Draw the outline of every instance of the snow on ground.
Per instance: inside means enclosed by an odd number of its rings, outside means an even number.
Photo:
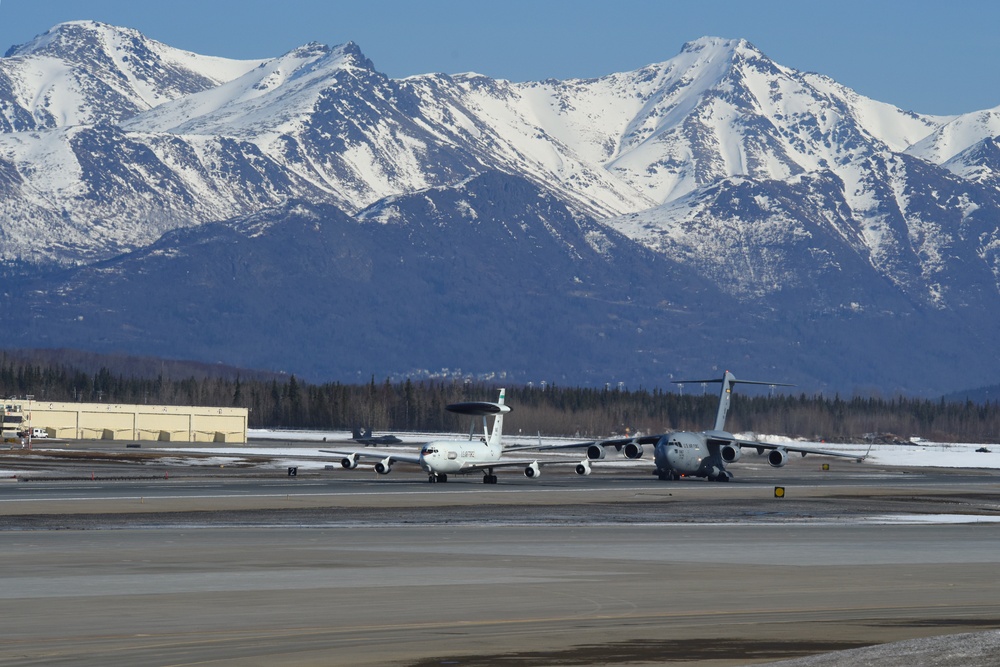
[[[761,436],[757,438],[762,442],[793,445],[861,455],[868,453],[868,461],[882,465],[909,467],[976,468],[1000,469],[1000,445],[968,443],[941,443],[922,440],[915,440],[907,444],[872,444],[869,452],[869,444],[835,444],[820,442],[810,442],[778,436]],[[737,437],[753,438],[753,434],[741,434]],[[986,452],[976,451],[984,448]]]
[[[863,456],[867,453],[867,461],[881,465],[908,467],[978,468],[1000,469],[1000,445],[988,445],[973,443],[942,443],[919,440],[906,444],[878,444],[870,445],[862,443],[836,444],[806,441],[779,436],[735,434],[742,439],[757,439],[766,443],[794,445]],[[363,447],[350,441],[351,433],[343,431],[264,430],[250,430],[249,437],[256,442],[318,442],[325,449],[350,450]],[[438,439],[465,439],[469,434],[411,433],[394,433],[404,442],[392,447],[370,447],[368,451],[392,451],[394,447],[403,449]],[[578,438],[503,435],[505,445],[562,444],[584,441]],[[276,456],[289,453],[289,449],[262,449],[258,443],[251,453]],[[330,454],[298,447],[295,454],[329,458]],[[555,456],[580,457],[579,451],[545,453],[547,457]],[[648,460],[620,461],[623,465],[649,467]],[[235,454],[247,454],[247,448],[234,447],[225,451]],[[531,457],[527,451],[517,454],[518,458]],[[217,447],[209,447],[207,451],[223,453]],[[614,457],[611,462],[620,463]],[[317,467],[322,467],[322,463],[317,462]]]
[[[883,515],[861,518],[862,523],[891,524],[918,524],[931,523],[935,524],[956,523],[1000,523],[1000,516],[986,515],[940,514],[900,514],[898,515]]]
[[[388,455],[394,452],[405,452],[412,455],[425,443],[435,440],[463,440],[468,438],[468,433],[392,433],[403,442],[393,445],[366,446],[352,441],[352,434],[346,431],[276,430],[249,429],[248,434],[251,441],[248,445],[223,445],[201,444],[173,449],[158,448],[158,451],[190,451],[194,447],[199,454],[213,454],[213,459],[192,459],[191,465],[202,465],[207,461],[212,465],[237,465],[251,455],[272,458],[268,467],[282,468],[295,466],[304,470],[319,469],[332,465],[339,469],[341,456],[330,453],[330,449],[339,452],[363,451],[373,454]],[[504,434],[504,445],[563,444],[584,441],[578,438],[542,437]],[[536,458],[577,460],[586,456],[581,449],[565,452],[543,452]],[[612,460],[613,467],[636,467],[649,468],[649,460]],[[512,452],[511,457],[518,460],[535,458],[532,452]],[[376,460],[359,463],[358,469],[372,468]],[[302,443],[316,443],[316,448]],[[231,457],[223,462],[219,457]],[[375,433],[376,438],[385,433]]]
[[[282,430],[249,429],[250,444],[236,444],[218,445],[202,443],[157,450],[178,452],[177,460],[188,465],[207,466],[228,466],[247,465],[249,457],[265,457],[272,460],[266,466],[278,469],[295,466],[305,470],[335,466],[338,470],[340,456],[323,450],[333,450],[341,452],[360,451],[387,455],[395,451],[405,451],[411,454],[422,444],[434,440],[464,440],[469,433],[393,433],[403,441],[393,446],[366,446],[352,441],[349,431]],[[868,453],[867,460],[878,465],[909,467],[971,468],[1000,469],[1000,445],[968,443],[941,443],[922,440],[905,444],[836,444],[806,441],[779,436],[744,434],[735,434],[742,439],[758,439],[765,443],[794,445],[863,456]],[[583,442],[582,438],[550,437],[504,434],[505,445],[551,445]],[[516,459],[580,459],[585,455],[581,449],[534,453],[530,451],[512,452],[510,456]],[[600,467],[609,472],[614,468],[650,468],[651,459],[627,460],[609,451],[609,456]],[[15,475],[16,471],[0,470],[0,479]],[[371,468],[374,460],[359,463],[359,468]],[[196,451],[200,456],[187,457],[182,453]],[[736,462],[734,470],[742,464]]]
[[[869,461],[882,465],[910,467],[982,468],[1000,469],[1000,445],[969,443],[943,443],[921,440],[903,444],[830,443],[807,441],[780,436],[744,434],[734,434],[741,439],[758,439],[765,443],[794,445],[864,456],[867,452]],[[316,442],[324,443],[324,447],[340,449],[358,447],[350,441],[352,433],[345,431],[268,430],[250,429],[249,436],[254,441]],[[560,444],[585,441],[581,438],[510,435],[504,433],[505,445]],[[465,439],[469,434],[413,433],[393,433],[403,441],[399,446],[416,445],[439,439]],[[985,448],[987,452],[976,451]]]
[[[251,441],[319,442],[350,441],[352,437],[351,431],[327,431],[282,429],[278,430],[262,429],[248,429],[248,436]],[[419,444],[435,439],[452,436],[439,434],[423,433],[391,433],[403,441],[403,444]],[[387,433],[378,432],[372,435],[378,437]]]

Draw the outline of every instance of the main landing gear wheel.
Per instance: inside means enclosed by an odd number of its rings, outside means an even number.
[[[497,476],[493,474],[485,474],[483,480],[483,484],[496,484],[498,480]]]

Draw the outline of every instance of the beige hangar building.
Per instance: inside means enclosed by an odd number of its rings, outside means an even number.
[[[47,437],[66,439],[86,439],[156,441],[184,443],[247,443],[248,410],[244,408],[58,402],[38,401],[23,399],[7,399],[2,402],[3,412],[8,415],[19,414],[21,425],[39,435],[38,429],[43,429]]]

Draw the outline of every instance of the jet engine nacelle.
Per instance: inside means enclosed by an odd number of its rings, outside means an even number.
[[[575,472],[579,475],[591,475],[592,469],[588,459],[585,459],[578,464],[575,468]]]
[[[638,459],[642,457],[644,452],[643,446],[640,444],[630,442],[623,446],[622,451],[624,456],[629,459]]]
[[[527,466],[524,471],[524,475],[529,478],[535,478],[539,477],[541,473],[541,469],[537,462],[533,462]]]
[[[773,467],[779,468],[784,466],[787,462],[787,452],[783,449],[773,449],[767,454],[768,463]]]
[[[599,444],[595,444],[588,446],[587,451],[588,459],[593,460],[600,460],[605,458],[605,450],[603,446]]]
[[[374,468],[376,472],[383,475],[391,473],[391,465],[392,463],[391,458],[387,458],[375,464]]]
[[[343,468],[348,469],[353,469],[357,468],[358,464],[358,458],[357,454],[352,454],[345,457],[341,460],[341,464]]]
[[[738,461],[741,457],[741,449],[737,446],[729,444],[721,446],[720,450],[720,454],[723,460],[727,463],[732,463]]]

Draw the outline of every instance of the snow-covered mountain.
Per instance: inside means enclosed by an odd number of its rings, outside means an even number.
[[[237,77],[261,63],[203,56],[172,48],[143,36],[138,31],[87,21],[60,24],[29,42],[9,49],[0,63],[0,132],[17,132],[87,124],[119,122],[169,101],[211,88]]]
[[[491,175],[489,193],[524,192],[523,181],[539,192],[511,206],[523,220],[508,231],[523,244],[549,233],[560,247],[585,242],[568,256],[621,264],[624,252],[674,275],[678,271],[715,288],[714,297],[733,318],[757,318],[760,341],[741,340],[748,349],[777,339],[771,319],[864,321],[877,328],[892,327],[892,315],[949,324],[970,360],[983,355],[979,331],[1000,324],[1000,117],[996,109],[950,117],[920,115],[866,98],[820,74],[799,72],[775,63],[747,41],[704,38],[685,44],[676,57],[633,71],[584,80],[512,82],[471,74],[428,74],[396,80],[382,75],[353,42],[334,47],[311,43],[281,56],[259,61],[233,61],[174,50],[131,30],[90,22],[62,24],[0,58],[0,258],[7,274],[33,279],[61,267],[82,266],[86,277],[127,265],[114,256],[138,257],[171,231],[227,221],[235,230],[246,220],[287,210],[288,201],[338,209],[374,236],[378,227],[436,225],[464,229],[471,250],[483,202],[469,196],[469,184]],[[642,307],[694,313],[704,292],[644,278],[643,285],[619,286],[624,302],[657,284],[663,292]],[[568,242],[565,230],[546,222],[555,202],[586,232]],[[636,340],[626,355],[636,369],[667,352]],[[394,236],[386,254],[413,261],[415,236]],[[895,371],[874,369],[852,381],[878,383]],[[695,328],[724,348],[732,338]],[[817,329],[796,344],[812,346]],[[532,275],[511,264],[510,273]]]

